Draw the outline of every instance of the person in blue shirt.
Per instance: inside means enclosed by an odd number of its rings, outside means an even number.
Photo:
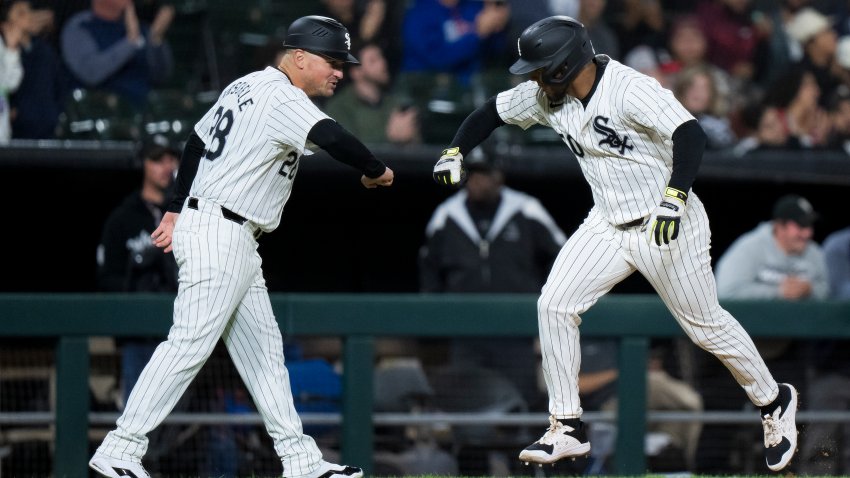
[[[175,15],[174,6],[162,6],[150,26],[142,24],[139,20],[132,0],[92,0],[91,9],[80,12],[69,19],[63,29],[61,39],[63,58],[78,85],[86,88],[107,90],[118,94],[138,109],[143,109],[150,88],[167,80],[173,66],[172,52],[165,40],[165,35]]]
[[[403,24],[403,35],[404,49],[401,71],[409,72],[451,73],[460,85],[469,85],[472,75],[481,70],[483,58],[497,55],[505,47],[506,31],[511,10],[505,2],[488,0],[416,0],[407,12]]]

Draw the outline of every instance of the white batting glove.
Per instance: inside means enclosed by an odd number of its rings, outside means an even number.
[[[456,186],[462,183],[466,177],[466,171],[463,165],[463,156],[459,151],[459,147],[454,147],[442,150],[442,155],[434,167],[433,172],[434,179],[438,184],[445,185]]]
[[[648,231],[646,236],[647,242],[651,245],[653,241],[657,246],[666,245],[677,238],[681,227],[681,218],[685,211],[686,206],[687,194],[675,188],[667,187],[661,203],[653,211],[648,221],[641,230]]]

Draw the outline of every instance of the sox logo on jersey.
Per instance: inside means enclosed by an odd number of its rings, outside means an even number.
[[[607,144],[614,149],[618,149],[621,155],[625,153],[625,149],[633,150],[633,145],[629,145],[629,137],[624,133],[621,139],[614,129],[607,126],[606,125],[610,119],[602,116],[595,116],[593,124],[594,130],[602,135],[603,139],[599,141],[599,145]]]

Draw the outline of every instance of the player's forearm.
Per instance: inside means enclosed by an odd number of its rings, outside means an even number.
[[[367,147],[349,132],[332,119],[324,119],[315,124],[308,134],[307,139],[323,149],[336,160],[359,170],[368,178],[378,178],[387,170],[386,165],[375,157]]]
[[[452,141],[450,146],[459,148],[460,153],[465,156],[474,148],[482,142],[497,128],[506,124],[500,117],[496,108],[496,98],[494,95],[484,104],[471,113],[464,121],[461,125]]]
[[[674,132],[672,136],[673,144],[673,167],[668,186],[687,193],[693,184],[700,166],[706,142],[706,135],[696,120],[691,120],[680,125]]]
[[[177,177],[175,181],[175,186],[174,195],[167,208],[168,212],[180,213],[186,198],[189,193],[200,163],[200,160],[204,153],[206,146],[199,136],[193,131],[187,140],[186,144],[183,151]]]

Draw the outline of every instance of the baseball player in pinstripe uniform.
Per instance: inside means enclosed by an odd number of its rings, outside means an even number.
[[[157,246],[175,254],[179,269],[179,290],[174,306],[174,323],[165,342],[158,347],[130,395],[125,410],[90,462],[90,466],[105,477],[149,477],[140,462],[147,448],[146,434],[156,427],[173,408],[212,351],[221,336],[262,417],[282,463],[284,477],[338,478],[362,476],[362,469],[325,462],[314,440],[304,434],[293,404],[288,374],[283,361],[282,337],[272,311],[261,268],[256,239],[258,233],[273,231],[278,225],[302,156],[320,147],[332,156],[360,170],[364,187],[391,186],[394,173],[373,155],[362,143],[317,108],[308,97],[332,95],[346,62],[358,63],[350,53],[350,36],[341,23],[327,17],[307,16],[292,22],[283,46],[286,51],[280,65],[246,75],[229,85],[206,115],[196,125],[185,146],[178,174],[176,197],[152,237]]]
[[[795,420],[797,393],[793,386],[776,382],[744,329],[718,302],[710,261],[710,231],[704,206],[691,190],[703,154],[705,135],[697,122],[673,96],[656,81],[603,55],[596,55],[583,25],[570,17],[559,16],[542,19],[526,29],[518,40],[519,58],[510,70],[515,74],[529,74],[530,80],[497,95],[468,116],[435,166],[434,176],[438,183],[456,185],[464,179],[463,157],[499,126],[512,123],[525,129],[537,123],[553,128],[573,152],[590,187],[596,205],[559,253],[538,301],[538,318],[544,370],[549,396],[550,427],[540,439],[519,453],[520,460],[542,464],[590,453],[590,447],[581,417],[577,380],[580,365],[579,330],[581,314],[618,283],[637,270],[647,278],[688,336],[699,346],[720,359],[762,413],[766,462],[771,471],[785,468],[796,450],[797,434]]]

